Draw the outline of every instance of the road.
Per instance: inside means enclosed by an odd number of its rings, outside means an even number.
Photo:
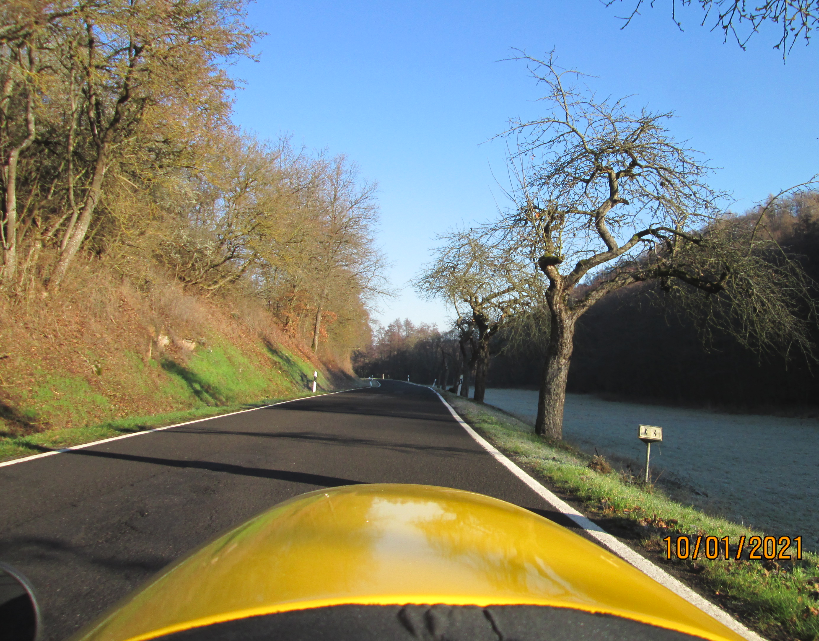
[[[380,388],[368,388],[290,402],[253,411],[221,417],[11,465],[0,469],[0,560],[19,568],[34,584],[44,617],[44,634],[39,641],[61,641],[169,563],[223,531],[288,498],[320,488],[359,483],[389,482],[430,484],[478,492],[512,502],[572,528],[572,522],[551,510],[545,502],[473,441],[430,389],[386,380]]]

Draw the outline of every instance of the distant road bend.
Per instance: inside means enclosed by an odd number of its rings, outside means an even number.
[[[376,482],[415,483],[457,488],[489,495],[520,505],[572,528],[572,523],[548,505],[471,439],[430,389],[384,380],[381,386],[290,402],[244,413],[230,415],[7,466],[0,469],[0,559],[20,569],[35,585],[44,617],[44,634],[39,641],[61,641],[172,561],[221,532],[288,498],[323,487]]]

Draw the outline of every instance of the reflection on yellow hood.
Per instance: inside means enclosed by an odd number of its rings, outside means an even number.
[[[429,486],[378,484],[349,486],[313,492],[282,503],[209,544],[162,573],[158,579],[77,637],[77,641],[136,641],[212,623],[272,613],[343,604],[386,605],[420,604],[477,605],[547,605],[615,615],[711,639],[742,639],[737,634],[609,552],[558,525],[511,504],[477,494]]]

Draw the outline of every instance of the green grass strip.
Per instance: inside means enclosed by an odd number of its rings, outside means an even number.
[[[663,538],[670,535],[674,541],[679,535],[729,537],[732,543],[742,536],[766,535],[733,522],[710,515],[666,497],[661,487],[642,484],[631,477],[615,471],[603,473],[591,469],[592,457],[562,442],[554,442],[534,435],[532,427],[495,408],[446,393],[446,399],[466,421],[500,450],[559,489],[569,493],[584,505],[590,516],[615,517],[635,522],[636,530],[641,531],[639,543],[649,553],[666,555],[666,547]],[[803,551],[802,560],[775,562],[723,558],[708,560],[702,552],[696,560],[672,560],[682,569],[696,571],[701,588],[718,597],[717,602],[736,612],[745,623],[770,639],[796,639],[800,641],[819,641],[819,556]],[[795,546],[789,552],[795,556]]]
[[[96,425],[66,429],[52,429],[26,435],[0,437],[0,461],[4,461],[52,451],[137,432],[142,432],[152,429],[264,406],[287,400],[309,397],[313,394],[307,393],[266,400],[251,404],[231,404],[216,406],[202,406],[192,409],[139,417],[130,417],[101,423]]]

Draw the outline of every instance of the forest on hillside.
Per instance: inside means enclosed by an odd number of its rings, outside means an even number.
[[[369,306],[384,289],[383,258],[373,242],[379,215],[375,183],[362,176],[354,162],[343,155],[300,148],[286,136],[268,141],[237,128],[231,121],[236,80],[229,74],[232,62],[249,57],[258,34],[246,23],[245,0],[181,0],[174,2],[28,2],[0,2],[0,428],[0,440],[68,428],[95,428],[111,421],[245,404],[306,393],[316,377],[319,390],[350,383],[350,352],[369,338]]]
[[[616,398],[738,409],[784,412],[814,412],[819,404],[819,363],[797,350],[785,355],[777,351],[753,349],[737,340],[734,332],[722,331],[702,322],[693,322],[684,309],[656,283],[636,283],[607,295],[579,319],[568,383],[569,392],[599,394]],[[397,320],[376,332],[370,348],[355,355],[356,371],[361,375],[385,376],[428,384],[434,382],[452,387],[463,373],[468,381],[475,374],[469,370],[469,337],[465,340],[467,350],[461,350],[463,336],[458,328],[438,328]],[[814,296],[819,297],[815,284],[819,281],[819,192],[810,191],[769,203],[766,228],[786,256],[799,263],[814,284]],[[547,349],[542,332],[524,332],[509,326],[492,338],[488,386],[538,388]],[[761,208],[757,208],[736,219],[756,220]],[[812,333],[813,345],[819,345],[819,328],[814,321]]]
[[[0,10],[0,190],[3,194],[0,294],[10,309],[28,309],[24,301],[59,298],[67,280],[84,278],[88,267],[107,274],[113,287],[124,280],[144,293],[172,282],[213,301],[239,296],[260,304],[287,333],[307,343],[315,353],[322,344],[343,359],[369,333],[367,305],[384,288],[380,275],[383,260],[372,242],[378,215],[375,184],[363,178],[348,157],[297,148],[286,138],[265,142],[231,125],[231,93],[237,85],[227,73],[230,61],[249,56],[256,33],[245,23],[244,0],[136,4],[122,0],[101,3],[5,2]]]

